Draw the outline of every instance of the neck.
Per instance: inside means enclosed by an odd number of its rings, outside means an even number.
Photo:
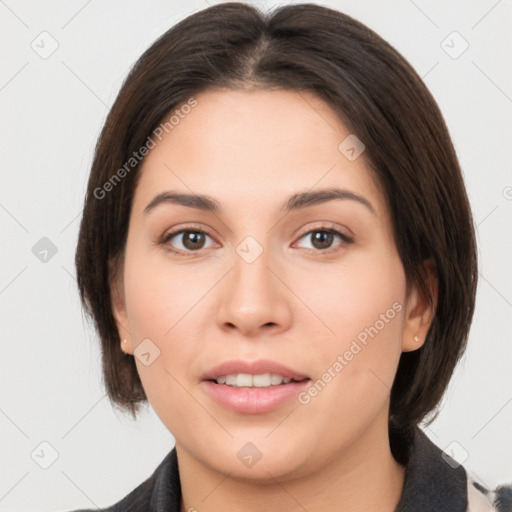
[[[345,512],[394,512],[400,497],[403,486],[405,468],[396,462],[392,456],[389,443],[387,420],[387,414],[384,422],[379,419],[349,447],[337,452],[322,466],[321,470],[293,479],[280,482],[278,478],[269,478],[269,482],[264,484],[238,480],[204,466],[190,455],[180,444],[176,444],[182,492],[181,512],[195,511],[206,512],[213,512],[221,510],[236,510],[247,512],[266,510],[284,510],[302,512],[326,512],[341,509]]]

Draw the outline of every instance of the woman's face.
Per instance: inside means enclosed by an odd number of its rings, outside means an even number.
[[[389,212],[382,193],[372,179],[361,147],[322,100],[310,94],[287,91],[209,91],[197,96],[194,103],[145,158],[133,201],[122,277],[114,309],[121,337],[129,340],[125,351],[134,354],[140,378],[152,407],[175,438],[178,448],[208,468],[248,479],[286,478],[307,474],[355,448],[364,438],[386,440],[390,391],[401,352],[419,348],[428,328],[419,316],[421,305],[415,292],[407,297],[405,274],[394,242]],[[208,196],[209,201],[186,199],[188,195]],[[267,374],[306,380],[288,382]],[[215,369],[218,365],[235,361],[234,366]]]

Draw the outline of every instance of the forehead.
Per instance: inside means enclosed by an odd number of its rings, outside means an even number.
[[[259,204],[279,201],[293,193],[317,188],[342,187],[371,197],[377,209],[382,208],[382,199],[375,185],[363,155],[352,162],[340,151],[339,146],[350,134],[331,108],[322,100],[311,93],[283,90],[212,90],[195,96],[195,106],[174,117],[177,122],[158,140],[143,162],[136,200],[149,202],[155,195],[169,189],[211,195],[228,204],[237,200],[241,202],[258,198]]]

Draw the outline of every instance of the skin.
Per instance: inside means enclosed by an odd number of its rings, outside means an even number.
[[[425,339],[433,314],[427,303],[413,288],[408,292],[403,267],[396,249],[388,208],[363,155],[351,162],[337,148],[349,133],[328,105],[310,93],[277,90],[210,91],[197,95],[197,106],[154,147],[144,161],[132,206],[122,279],[114,285],[113,309],[125,351],[131,355],[143,339],[150,339],[161,353],[148,367],[135,357],[140,377],[152,407],[176,440],[183,499],[181,511],[255,510],[322,511],[334,510],[394,511],[403,487],[404,469],[392,458],[387,431],[390,390],[402,351],[417,350]],[[207,395],[200,384],[203,372],[228,359],[273,359],[318,380],[366,327],[373,325],[396,302],[403,308],[306,406],[295,400],[269,413],[248,416],[224,408]],[[374,211],[351,199],[333,200],[283,214],[279,206],[295,193],[334,187],[347,189],[370,202]],[[144,214],[144,209],[156,195],[169,190],[210,195],[219,202],[223,210],[215,214],[177,204],[165,203]],[[235,249],[249,235],[264,249],[261,255],[249,265]],[[250,469],[240,462],[237,453],[248,441],[257,446],[263,457]],[[350,244],[335,236],[323,246],[312,237],[327,226],[353,238]],[[166,234],[183,229],[207,231],[203,246],[185,233],[159,244]],[[174,255],[168,248],[180,249],[184,256]]]

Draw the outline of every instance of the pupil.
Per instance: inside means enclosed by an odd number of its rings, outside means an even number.
[[[188,232],[184,238],[184,244],[187,248],[192,249],[197,249],[197,248],[202,246],[204,242],[204,237],[203,233],[193,232]]]
[[[333,233],[328,232],[324,231],[319,231],[314,234],[313,245],[317,248],[327,248],[331,245],[333,236]],[[319,244],[316,243],[319,242]]]

